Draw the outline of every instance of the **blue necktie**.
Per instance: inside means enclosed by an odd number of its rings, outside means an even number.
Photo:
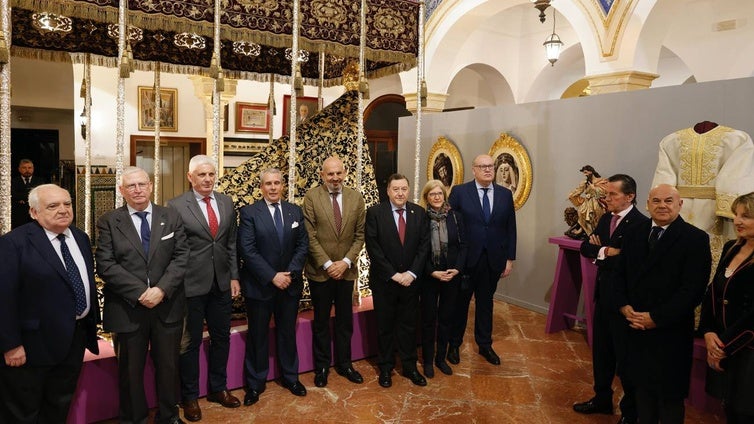
[[[75,295],[76,305],[76,315],[79,316],[84,312],[87,306],[85,287],[78,268],[71,254],[66,242],[66,238],[65,234],[59,234],[57,237],[60,242],[61,253],[63,257],[65,267]]]
[[[140,233],[142,246],[145,255],[148,259],[151,232],[147,218],[148,211],[140,211],[135,213],[141,220]]]
[[[649,236],[648,243],[650,251],[653,250],[659,239],[664,231],[663,227],[657,226],[653,226],[651,229],[650,235]]]
[[[272,203],[275,209],[274,214],[274,221],[275,227],[277,232],[281,247],[282,247],[283,243],[283,221],[279,203]]]
[[[489,199],[487,195],[489,188],[482,188],[482,189],[484,193],[482,199],[482,207],[483,215],[485,223],[488,223],[490,219],[491,211]]]

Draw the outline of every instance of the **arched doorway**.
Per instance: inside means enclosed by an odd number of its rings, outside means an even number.
[[[397,171],[398,118],[411,115],[406,108],[405,100],[403,96],[395,94],[389,94],[378,97],[365,108],[364,117],[365,136],[367,140],[370,155],[375,172],[380,201],[387,200],[386,190],[388,177]]]

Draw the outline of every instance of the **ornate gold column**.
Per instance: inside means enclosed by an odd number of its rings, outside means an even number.
[[[422,106],[422,113],[431,113],[442,112],[446,101],[448,97],[448,94],[438,93],[433,93],[429,92],[427,98],[427,102],[426,106]],[[417,92],[412,93],[404,93],[404,97],[406,102],[406,109],[413,114],[415,114],[417,110]]]
[[[640,71],[623,71],[611,73],[585,77],[589,82],[590,95],[629,91],[649,88],[653,80],[660,76],[659,75]]]
[[[216,83],[215,79],[207,77],[193,75],[188,77],[193,81],[195,92],[195,96],[202,100],[205,112],[206,130],[206,137],[207,141],[206,154],[211,156],[214,148],[214,135],[213,131],[214,115],[212,100],[214,90]],[[235,98],[238,80],[225,79],[224,91],[220,92],[221,101],[220,105],[222,110],[229,104],[231,99]],[[222,145],[223,135],[221,131],[218,159],[217,172],[220,177],[223,173],[223,147]],[[221,113],[221,124],[220,128],[223,128],[225,116]]]

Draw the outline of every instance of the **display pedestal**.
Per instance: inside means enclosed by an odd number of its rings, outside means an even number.
[[[573,327],[576,321],[584,322],[587,329],[587,343],[591,346],[593,333],[594,295],[597,267],[593,264],[591,259],[581,256],[580,251],[581,241],[562,236],[549,238],[549,242],[559,246],[557,261],[545,332],[550,333],[559,331]],[[577,315],[578,306],[583,291],[584,316]]]

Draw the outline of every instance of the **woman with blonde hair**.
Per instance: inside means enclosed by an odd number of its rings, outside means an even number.
[[[452,375],[452,370],[446,361],[446,355],[450,338],[451,322],[460,285],[461,275],[466,257],[466,243],[461,215],[451,210],[447,202],[447,191],[442,181],[430,179],[423,188],[420,203],[426,208],[430,222],[430,230],[431,250],[427,263],[425,275],[421,277],[420,288],[422,331],[422,354],[425,374],[429,379],[434,376],[433,360],[436,367],[446,375]]]

